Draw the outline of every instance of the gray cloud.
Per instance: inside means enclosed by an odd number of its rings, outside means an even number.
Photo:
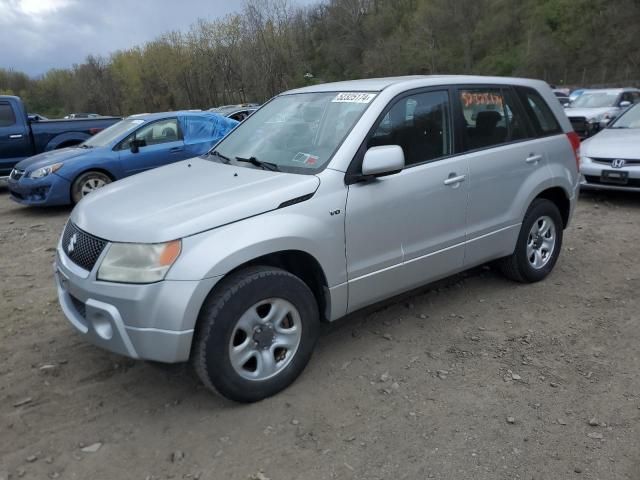
[[[0,67],[23,71],[31,75],[37,75],[55,67],[68,67],[75,63],[80,63],[90,54],[107,55],[111,52],[141,44],[171,30],[186,30],[199,18],[211,20],[242,10],[243,0],[0,0]],[[303,0],[299,3],[310,3]]]

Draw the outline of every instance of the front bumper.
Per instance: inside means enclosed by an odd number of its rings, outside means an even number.
[[[23,176],[17,180],[11,177],[7,177],[7,183],[11,199],[21,204],[28,205],[66,205],[71,203],[70,190],[71,186],[68,180],[54,173],[39,179],[33,179]]]
[[[583,140],[592,136],[599,132],[601,129],[601,121],[590,121],[585,118],[581,117],[569,117],[572,127],[576,133],[577,133],[581,140]]]
[[[640,191],[640,165],[631,165],[618,169],[614,169],[609,165],[597,162],[590,159],[582,162],[580,168],[581,177],[580,188],[586,190],[600,190],[623,191]],[[603,170],[626,173],[628,175],[626,183],[616,183],[603,180]]]
[[[65,315],[74,328],[89,342],[108,351],[133,358],[151,360],[168,363],[174,363],[188,360],[196,321],[201,306],[218,279],[213,278],[196,281],[165,281],[149,284],[126,284],[98,281],[95,274],[102,258],[100,258],[91,272],[81,269],[68,258],[59,246],[54,267],[59,302]],[[106,254],[107,246],[101,257]]]

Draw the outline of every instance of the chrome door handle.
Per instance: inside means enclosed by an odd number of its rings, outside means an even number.
[[[9,134],[9,139],[18,139],[23,138],[23,134],[11,134],[10,136]]]
[[[542,159],[542,155],[537,155],[533,154],[528,157],[527,157],[525,161],[529,164],[533,164],[536,163]]]
[[[464,181],[466,177],[465,175],[461,175],[457,176],[451,176],[443,181],[444,185],[450,185],[459,184],[459,183]],[[456,174],[451,174],[454,175]]]

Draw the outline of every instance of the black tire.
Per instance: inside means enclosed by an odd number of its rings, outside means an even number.
[[[73,182],[71,188],[71,198],[73,203],[76,204],[87,194],[83,192],[83,188],[88,182],[103,183],[103,186],[112,182],[112,179],[105,173],[98,171],[87,171],[78,176]]]
[[[563,237],[563,221],[557,206],[552,202],[546,199],[535,199],[529,207],[525,215],[521,228],[514,253],[497,261],[498,267],[507,278],[522,283],[532,283],[544,279],[554,268],[561,250]],[[555,243],[546,264],[539,268],[533,268],[527,256],[527,244],[529,240],[529,234],[534,224],[542,217],[547,217],[551,219],[554,225],[555,233]]]
[[[196,373],[205,386],[232,400],[240,402],[254,402],[276,394],[291,384],[305,368],[311,356],[319,334],[319,314],[317,302],[309,287],[299,278],[284,270],[265,266],[257,266],[244,269],[230,275],[215,287],[205,302],[199,316],[192,352],[192,360]],[[283,369],[271,377],[261,380],[246,379],[237,372],[231,361],[231,344],[238,319],[254,305],[270,298],[283,299],[293,305],[299,314],[301,325],[301,336],[297,349]]]

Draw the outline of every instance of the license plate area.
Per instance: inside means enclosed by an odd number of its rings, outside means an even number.
[[[601,180],[603,183],[622,184],[628,184],[628,172],[623,171],[611,170],[603,170],[601,174]]]

